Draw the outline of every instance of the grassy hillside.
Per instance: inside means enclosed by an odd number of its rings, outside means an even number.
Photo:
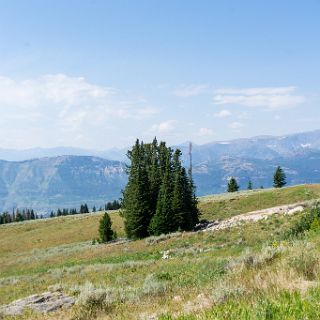
[[[296,202],[320,198],[320,184],[313,184],[309,185],[301,185],[279,189],[261,189],[218,195],[200,197],[199,207],[203,218],[211,220],[217,220],[248,212],[286,204],[291,204]]]
[[[303,213],[292,216],[275,215],[267,220],[245,224],[240,227],[212,232],[179,233],[119,244],[101,245],[92,245],[92,239],[97,237],[98,221],[102,213],[71,216],[0,226],[0,305],[28,295],[60,287],[67,293],[79,297],[79,304],[72,309],[44,316],[27,311],[21,319],[115,319],[175,319],[299,319],[303,318],[316,319],[320,317],[320,290],[318,286],[320,263],[320,233],[311,232],[301,238],[288,241],[284,236],[285,231],[295,224]],[[320,193],[320,185],[309,185],[286,188],[279,190],[264,190],[201,198],[198,206],[206,219],[221,219],[241,213],[282,204],[317,198]],[[112,212],[111,217],[118,234],[123,236],[123,224],[118,212]],[[169,251],[169,260],[162,259],[163,251]]]

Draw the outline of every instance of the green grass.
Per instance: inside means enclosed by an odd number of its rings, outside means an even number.
[[[98,222],[102,213],[79,215],[5,225],[0,227],[0,305],[31,294],[44,292],[53,286],[61,286],[66,293],[88,299],[98,299],[98,293],[108,295],[95,302],[96,307],[89,308],[87,302],[78,305],[71,310],[45,315],[36,314],[29,311],[17,319],[113,319],[136,319],[154,316],[170,319],[301,319],[304,313],[310,320],[319,318],[319,308],[318,270],[320,266],[320,234],[312,233],[299,240],[285,241],[283,234],[293,226],[303,213],[291,216],[273,216],[268,219],[234,228],[212,232],[178,233],[171,236],[139,240],[116,245],[100,244],[92,245],[92,239],[97,238]],[[320,193],[320,185],[310,185],[286,188],[279,190],[264,190],[206,197],[200,198],[199,207],[205,219],[223,219],[233,215],[268,207],[318,198]],[[110,214],[118,235],[123,236],[123,222],[117,211]],[[168,250],[170,258],[163,261],[162,252]]]
[[[211,196],[201,197],[199,202],[199,206],[203,219],[216,220],[225,219],[234,215],[281,205],[290,204],[303,201],[320,198],[320,185],[315,184],[311,185],[301,185],[278,189],[261,189],[224,194]]]

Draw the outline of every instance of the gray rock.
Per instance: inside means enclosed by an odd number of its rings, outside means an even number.
[[[41,313],[45,313],[55,311],[62,308],[71,308],[75,302],[74,298],[66,295],[61,292],[45,292],[41,294],[36,294],[29,296],[25,298],[14,301],[8,305],[0,306],[0,315],[11,315],[15,316],[23,313],[23,312],[27,307],[37,312]]]

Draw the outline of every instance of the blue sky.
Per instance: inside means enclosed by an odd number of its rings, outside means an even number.
[[[172,0],[109,0],[92,1],[76,0],[30,0],[26,1],[0,0],[0,147],[17,148],[71,146],[95,149],[129,146],[138,138],[148,141],[155,135],[173,145],[189,140],[199,143],[268,134],[277,135],[319,129],[320,47],[320,0],[297,1],[275,0],[210,1]]]

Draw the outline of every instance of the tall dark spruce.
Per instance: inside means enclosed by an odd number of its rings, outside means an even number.
[[[145,146],[137,140],[135,145],[127,155],[131,163],[127,168],[129,176],[127,185],[124,191],[123,198],[123,203],[125,222],[125,230],[129,238],[142,238],[148,236],[148,228],[151,218],[150,189],[150,185],[147,172],[145,154]]]
[[[125,227],[128,238],[142,238],[152,234],[157,235],[164,233],[173,232],[179,230],[192,230],[195,225],[199,220],[199,213],[197,207],[197,199],[195,195],[195,189],[191,175],[188,175],[181,162],[181,151],[177,149],[173,155],[173,150],[167,147],[164,141],[159,144],[155,138],[151,144],[146,144],[140,143],[138,139],[130,152],[128,152],[128,157],[132,164],[126,168],[129,176],[127,185],[123,194],[123,213],[125,220]]]
[[[166,152],[166,160],[161,169],[163,170],[163,174],[157,201],[156,211],[152,218],[151,222],[149,226],[149,232],[152,234],[159,235],[163,233],[168,233],[174,231],[174,218],[172,204],[172,162],[171,164],[172,150],[170,149],[165,149],[160,152]]]

